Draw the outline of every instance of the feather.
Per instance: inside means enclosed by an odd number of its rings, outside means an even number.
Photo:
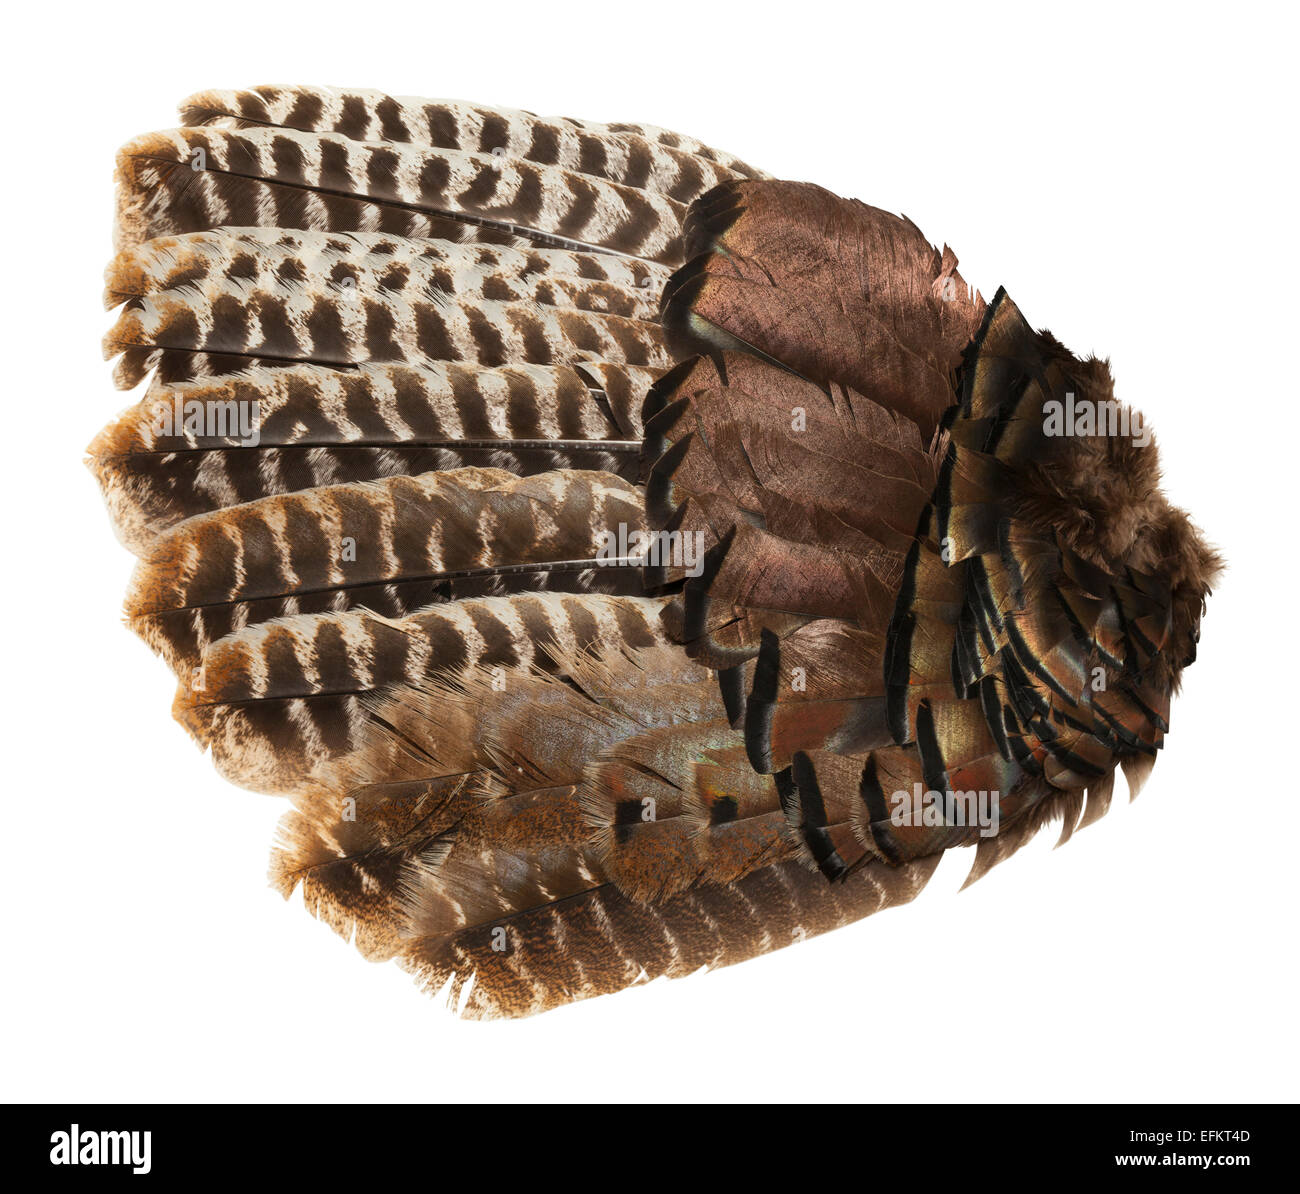
[[[455,102],[390,96],[378,91],[297,86],[256,88],[243,91],[205,91],[188,98],[179,106],[185,126],[259,127],[268,125],[308,132],[335,132],[360,141],[383,141],[516,157],[659,193],[686,204],[731,176],[759,177],[760,173],[732,156],[683,135],[642,124],[603,125],[569,118],[547,119],[526,112]]]
[[[670,364],[657,324],[646,320],[524,300],[445,297],[440,291],[419,298],[380,289],[357,296],[353,287],[282,281],[278,276],[264,287],[223,275],[212,280],[207,295],[193,287],[155,292],[127,303],[102,344],[106,360],[129,351],[115,374],[120,388],[131,388],[144,378],[138,353],[159,350],[347,366],[367,361],[424,363],[451,360],[498,367],[509,363],[566,364],[590,358],[659,369]]]
[[[725,349],[741,346],[821,384],[838,382],[913,420],[927,440],[951,401],[950,375],[983,316],[983,300],[970,292],[955,270],[956,256],[934,249],[911,222],[806,184],[736,181],[720,185],[692,207],[686,230],[687,263],[664,293],[664,323],[683,353],[700,346]]]
[[[205,648],[189,680],[179,685],[174,711],[198,743],[211,749],[217,769],[231,781],[250,788],[287,793],[340,787],[357,765],[357,751],[374,748],[364,734],[374,718],[365,701],[395,684],[415,684],[429,677],[460,677],[475,669],[486,669],[489,683],[507,684],[511,675],[537,666],[554,668],[556,653],[592,649],[653,647],[665,641],[657,617],[661,604],[653,599],[558,593],[524,593],[505,596],[465,597],[439,605],[429,605],[403,618],[388,618],[366,610],[286,616],[228,635]],[[406,749],[400,736],[389,743],[394,758]]]
[[[683,205],[661,194],[515,158],[389,142],[358,142],[336,133],[308,133],[265,127],[234,129],[203,127],[148,133],[125,146],[118,155],[119,194],[117,240],[123,249],[157,236],[268,222],[281,228],[384,232],[458,240],[480,235],[503,244],[543,243],[575,248],[589,247],[677,265],[681,261]],[[533,230],[543,220],[554,229],[542,234]]]
[[[228,292],[225,283],[234,282],[256,291],[296,288],[318,291],[349,290],[418,299],[444,294],[468,298],[529,301],[640,318],[653,318],[658,292],[669,273],[662,267],[605,254],[545,249],[514,250],[505,247],[359,233],[288,232],[273,228],[220,229],[174,237],[159,237],[118,253],[105,272],[105,308],[181,287],[214,302]]]
[[[655,905],[634,901],[607,884],[566,899],[539,905],[450,933],[420,938],[407,947],[400,961],[425,989],[436,994],[450,981],[446,1000],[469,1019],[532,1015],[573,1000],[606,994],[660,978],[676,978],[737,963],[786,945],[799,943],[879,911],[912,901],[928,881],[938,863],[938,855],[897,868],[863,868],[844,884],[829,884],[794,861],[779,863],[751,873],[730,884],[697,887]]]
[[[574,366],[513,364],[498,368],[437,361],[427,365],[363,363],[345,372],[311,364],[249,369],[217,379],[165,384],[155,378],[144,398],[103,431],[88,448],[89,463],[103,491],[120,538],[138,555],[147,551],[156,537],[185,519],[265,497],[325,486],[481,466],[522,475],[565,469],[612,472],[627,481],[637,478],[641,443],[638,394],[644,395],[656,373],[624,366],[625,395],[612,395]]]
[[[462,469],[269,496],[184,521],[158,537],[135,569],[125,608],[130,625],[177,671],[194,667],[205,644],[222,635],[301,611],[302,598],[327,600],[332,611],[365,607],[377,613],[417,608],[436,600],[440,587],[448,599],[509,583],[571,591],[639,589],[636,566],[626,559],[600,556],[605,537],[621,526],[643,526],[642,509],[634,487],[609,474],[568,471],[521,478],[500,470]]]

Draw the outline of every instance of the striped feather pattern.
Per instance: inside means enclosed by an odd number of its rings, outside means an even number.
[[[200,744],[210,747],[216,767],[231,781],[258,790],[285,792],[343,789],[362,762],[353,753],[373,745],[366,732],[372,720],[364,698],[393,684],[417,684],[430,675],[460,676],[484,668],[493,680],[548,663],[557,653],[654,647],[667,641],[659,624],[660,601],[646,598],[556,593],[528,593],[507,597],[466,598],[424,608],[406,618],[390,619],[366,610],[280,618],[220,639],[203,652],[198,670],[178,690],[175,713]]]
[[[644,124],[603,124],[566,118],[541,118],[527,112],[459,102],[388,96],[380,91],[296,86],[200,92],[180,104],[184,125],[241,127],[274,126],[318,133],[333,132],[361,141],[392,142],[510,156],[664,194],[685,204],[731,176],[764,177],[757,171],[725,152],[710,148],[693,138]]]
[[[546,585],[548,578],[564,576],[578,589],[640,588],[637,568],[597,559],[604,531],[643,526],[643,508],[635,487],[610,474],[566,471],[521,478],[502,470],[462,469],[270,496],[183,521],[157,539],[137,567],[126,598],[126,614],[133,628],[179,672],[198,664],[197,654],[215,637],[299,611],[300,598],[327,594],[333,610],[363,607],[392,615],[435,601],[440,585],[450,598],[473,592],[476,581],[491,589],[514,573],[530,584]]]
[[[378,233],[330,233],[253,227],[221,229],[154,239],[119,253],[106,271],[105,303],[108,309],[135,298],[183,287],[198,291],[211,303],[223,294],[222,280],[238,281],[254,289],[274,289],[279,283],[324,289],[328,287],[428,299],[441,294],[502,300],[525,300],[647,319],[656,318],[658,293],[670,273],[663,267],[614,255],[539,248],[521,249],[429,239],[402,238]]]
[[[308,361],[335,366],[372,362],[461,361],[486,365],[574,363],[591,358],[641,367],[666,368],[671,362],[657,324],[643,319],[577,309],[568,305],[468,297],[456,299],[438,293],[418,298],[380,288],[359,294],[353,286],[320,287],[277,278],[264,286],[224,277],[212,280],[208,294],[191,287],[156,292],[127,302],[103,343],[106,360],[129,350],[114,373],[119,388],[134,388],[154,362],[138,354],[158,350],[219,354],[256,360]]]
[[[661,978],[682,978],[702,970],[735,964],[784,946],[801,942],[916,898],[936,869],[939,855],[902,866],[864,868],[840,884],[830,884],[795,861],[763,867],[727,885],[702,885],[653,905],[631,899],[609,884],[553,903],[541,904],[445,935],[422,937],[406,947],[398,961],[431,993],[439,993],[447,983],[447,1003],[469,1019],[529,1016],[578,999],[610,993]]]
[[[502,243],[544,243],[595,248],[675,265],[681,262],[684,204],[661,194],[515,158],[405,144],[360,142],[338,134],[257,127],[243,129],[189,128],[146,134],[119,151],[118,244],[125,249],[153,237],[220,227],[265,224],[286,228],[392,232],[402,235],[469,239],[474,233],[453,233],[456,225],[487,229]]]
[[[346,371],[310,364],[255,368],[211,380],[165,384],[155,378],[144,398],[98,435],[87,451],[120,535],[133,552],[144,553],[157,535],[186,518],[269,496],[321,486],[475,466],[497,468],[522,475],[568,468],[613,472],[630,481],[638,476],[641,441],[640,404],[658,372],[622,366],[617,390],[607,391],[589,367],[514,364],[498,368],[435,361],[426,365],[364,363]]]

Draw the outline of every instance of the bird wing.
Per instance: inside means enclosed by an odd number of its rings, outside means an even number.
[[[548,119],[505,109],[330,88],[270,87],[198,94],[182,104],[183,128],[135,139],[118,154],[117,254],[106,272],[105,303],[118,314],[104,342],[119,387],[148,383],[141,400],[95,438],[89,456],[120,538],[139,558],[127,599],[127,621],[178,674],[175,715],[231,781],[290,799],[272,861],[272,883],[375,959],[394,959],[471,1016],[522,1015],[654,979],[740,961],[914,898],[948,847],[975,843],[981,873],[1055,814],[1086,823],[1106,809],[1116,765],[1142,768],[1154,755],[1213,560],[1152,507],[1133,543],[1091,551],[1067,533],[1075,489],[1042,481],[1080,470],[1076,447],[1043,441],[1043,404],[1097,373],[1030,328],[1002,293],[988,306],[909,221],[806,184],[776,182],[731,155],[654,126]],[[978,838],[967,824],[897,824],[890,797],[915,785],[993,789],[1001,830]]]

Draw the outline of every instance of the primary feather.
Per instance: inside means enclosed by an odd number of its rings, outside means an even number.
[[[516,1015],[773,950],[915,897],[947,848],[975,844],[974,880],[1056,818],[1064,839],[1108,808],[1117,769],[1140,785],[1162,743],[1181,669],[1191,660],[1218,558],[1160,493],[1154,443],[1104,425],[1054,437],[1047,418],[1069,402],[1122,418],[1104,362],[1082,361],[1027,323],[1003,291],[988,305],[909,221],[806,184],[778,182],[700,141],[645,125],[602,125],[458,103],[321,87],[202,92],[182,104],[183,128],[133,140],[119,155],[118,252],[106,275],[105,303],[119,314],[104,343],[121,387],[152,378],[142,400],[96,437],[89,454],[120,538],[140,558],[127,601],[128,622],[178,673],[177,716],[230,780],[291,798],[272,861],[272,881],[372,957],[394,959],[473,1016]]]

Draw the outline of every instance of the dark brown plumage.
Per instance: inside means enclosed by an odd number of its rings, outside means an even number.
[[[121,538],[141,559],[126,604],[129,622],[179,674],[176,715],[232,781],[291,798],[271,878],[372,958],[393,958],[477,1016],[526,1014],[654,978],[742,960],[913,898],[949,847],[976,845],[973,879],[1058,817],[1065,836],[1106,812],[1119,768],[1135,790],[1155,759],[1219,561],[1159,491],[1155,444],[1114,400],[1105,363],[1077,360],[1001,292],[987,305],[910,222],[806,184],[781,183],[691,139],[644,126],[603,126],[464,105],[310,87],[200,94],[181,107],[189,128],[136,139],[119,155],[119,253],[107,271],[106,302],[121,311],[104,344],[122,387],[153,377],[142,401],[92,443],[91,459]],[[1057,412],[1101,415],[1057,434]]]

